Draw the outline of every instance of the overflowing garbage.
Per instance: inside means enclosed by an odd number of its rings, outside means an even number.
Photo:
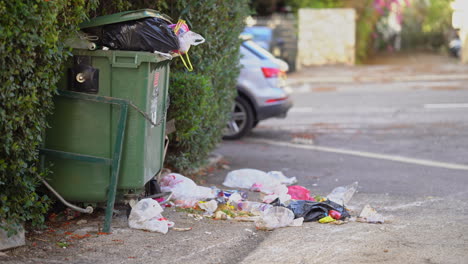
[[[129,11],[106,16],[94,18],[83,25],[80,32],[73,38],[66,41],[67,45],[73,48],[96,50],[115,50],[152,52],[166,59],[171,59],[175,57],[180,57],[185,66],[189,71],[193,70],[188,53],[191,46],[195,46],[205,42],[204,37],[190,29],[185,20],[179,19],[174,25],[171,18],[154,10],[148,9],[143,10]]]
[[[177,36],[169,26],[171,24],[169,20],[162,18],[152,17],[142,19],[127,21],[119,23],[110,24],[95,28],[85,29],[85,31],[97,37],[98,40],[96,42],[98,46],[105,46],[112,50],[146,51],[153,52],[156,50],[165,53],[178,49],[180,45]]]
[[[189,212],[188,216],[192,217],[197,221],[208,218],[215,220],[227,220],[243,222],[253,222],[258,230],[272,230],[285,227],[300,227],[306,222],[317,222],[323,224],[334,224],[338,225],[348,223],[350,220],[360,222],[380,224],[384,223],[384,217],[369,205],[366,205],[358,217],[351,218],[350,210],[346,206],[357,191],[359,183],[355,182],[349,185],[336,187],[327,196],[311,195],[310,190],[303,186],[294,185],[298,180],[294,177],[287,177],[280,171],[266,172],[253,169],[242,169],[229,172],[226,177],[223,185],[232,189],[223,189],[212,186],[211,188],[199,186],[189,178],[177,173],[169,173],[160,180],[161,191],[172,193],[171,204],[176,207]],[[132,211],[129,219],[130,227],[165,233],[174,224],[161,216],[162,208],[156,203],[150,202],[151,199],[146,199],[139,202]],[[238,188],[261,192],[258,200],[249,199],[248,191],[233,188]],[[154,215],[148,216],[151,211]]]
[[[201,35],[190,30],[188,26],[184,20],[179,20],[176,25],[172,23],[170,18],[164,15],[158,13],[154,13],[155,16],[151,16],[134,20],[130,20],[117,23],[113,23],[83,28],[80,37],[96,44],[95,48],[99,47],[114,50],[141,51],[169,53],[186,53],[192,45],[202,44],[205,40]]]

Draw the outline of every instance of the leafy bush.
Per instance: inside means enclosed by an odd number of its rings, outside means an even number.
[[[196,47],[192,47],[189,54],[195,69],[194,73],[202,75],[212,83],[213,95],[209,105],[209,110],[199,116],[190,113],[190,108],[186,109],[187,113],[193,115],[194,119],[202,120],[202,132],[189,138],[178,135],[186,133],[185,128],[181,127],[176,123],[177,131],[171,143],[168,155],[169,164],[182,170],[188,170],[201,164],[220,141],[222,137],[222,133],[230,114],[233,101],[236,95],[236,82],[239,72],[239,50],[240,44],[239,35],[244,27],[244,20],[249,13],[248,0],[233,1],[225,0],[211,0],[199,1],[179,0],[170,13],[173,18],[181,17],[187,20],[193,30],[205,37],[206,43]],[[201,88],[196,84],[186,83],[187,94],[198,95]],[[172,68],[179,72],[188,75],[179,59],[178,58]],[[170,87],[171,99],[176,102],[180,94],[173,91],[177,85],[175,81]],[[185,160],[185,157],[191,159],[192,165],[177,162]],[[180,154],[185,153],[184,157]]]
[[[287,0],[286,2],[292,7],[294,11],[296,11],[301,8],[334,8],[343,7],[344,3],[344,0]]]
[[[194,73],[186,73],[178,71],[171,74],[170,83],[170,93],[172,98],[168,116],[168,120],[175,119],[177,126],[177,131],[171,135],[171,154],[167,158],[167,162],[180,169],[188,169],[200,164],[204,160],[199,157],[206,157],[211,149],[204,147],[211,144],[211,138],[206,135],[207,125],[211,124],[217,116],[216,109],[212,107],[212,102],[216,99],[210,77]],[[196,97],[194,94],[194,87],[196,87]]]
[[[40,173],[38,169],[38,147],[42,140],[41,136],[46,126],[45,116],[52,111],[52,99],[61,70],[61,63],[68,54],[59,41],[65,37],[83,19],[87,9],[93,5],[94,0],[87,3],[83,0],[61,1],[27,0],[0,1],[0,135],[0,228],[7,229],[10,235],[15,231],[10,227],[15,223],[30,221],[34,225],[41,225],[45,219],[43,215],[47,210],[49,203],[48,197],[37,193],[38,179]]]
[[[448,38],[452,32],[452,22],[451,24],[452,10],[449,4],[453,1],[447,0],[431,0],[429,1],[415,0],[410,7],[405,10],[403,23],[402,36],[402,48],[407,49],[421,48],[434,50],[438,50],[448,43]]]
[[[370,55],[373,50],[373,34],[374,34],[376,25],[381,15],[375,10],[374,5],[374,0],[365,0],[355,1],[357,0],[348,3],[348,6],[355,8],[357,14],[356,29],[356,59],[357,63],[362,63]]]

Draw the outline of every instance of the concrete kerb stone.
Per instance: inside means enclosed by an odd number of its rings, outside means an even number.
[[[319,77],[304,77],[306,78],[295,77],[289,78],[286,83],[290,86],[297,86],[312,83],[370,83],[381,82],[383,81],[382,77],[372,77],[374,76],[360,77],[358,80],[352,76],[323,76]],[[406,82],[429,81],[449,81],[464,80],[468,80],[468,75],[464,74],[449,74],[447,75],[429,75],[407,76],[396,76],[392,77],[386,76],[384,81],[399,82]]]
[[[8,237],[6,230],[0,229],[0,251],[17,247],[24,246],[26,242],[25,241],[25,232],[24,227],[19,228],[19,229],[17,234],[10,237]]]

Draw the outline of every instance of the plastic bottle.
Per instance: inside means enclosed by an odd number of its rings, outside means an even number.
[[[238,210],[254,213],[255,212],[262,212],[267,210],[268,209],[273,207],[272,205],[264,203],[247,201],[241,201],[243,202],[239,202],[237,205]]]

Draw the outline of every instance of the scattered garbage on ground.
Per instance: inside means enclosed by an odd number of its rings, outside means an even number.
[[[165,234],[167,233],[170,227],[174,227],[174,223],[163,217],[161,214],[163,212],[163,208],[159,204],[158,202],[151,198],[147,198],[139,201],[132,209],[128,219],[129,227],[136,229],[141,229],[150,231],[159,232]]]
[[[291,197],[291,199],[298,200],[309,200],[314,201],[316,200],[312,197],[310,197],[310,191],[306,188],[302,186],[296,185],[292,185],[294,186],[288,186],[288,192],[287,192]]]
[[[276,206],[268,209],[262,213],[260,217],[255,223],[256,228],[259,230],[272,230],[283,227],[292,226],[302,226],[304,218],[296,218],[293,212],[287,208],[278,206]]]
[[[281,186],[285,184],[288,185],[294,184],[298,180],[294,177],[290,178],[286,177],[283,173],[277,171],[265,172],[260,170],[252,169],[241,169],[239,170],[235,170],[228,173],[224,182],[223,181],[223,185],[228,187],[235,188],[241,188],[248,189],[253,188],[265,193],[272,193],[275,187]]]
[[[215,198],[211,188],[206,187],[198,186],[194,181],[182,175],[175,173],[170,173],[162,178],[160,182],[161,192],[172,192],[172,197],[176,206],[180,206],[191,207],[195,206],[199,201],[202,201]]]
[[[174,231],[178,231],[181,232],[188,231],[192,230],[192,227],[186,228],[179,228],[175,227],[171,229]]]
[[[374,223],[379,224],[383,224],[385,220],[384,221],[384,217],[380,214],[373,208],[368,204],[362,209],[362,210],[358,217],[357,221],[361,222]]]
[[[258,201],[249,199],[248,191],[235,189],[222,189],[214,186],[210,188],[197,185],[194,181],[180,174],[170,173],[164,176],[160,181],[161,191],[173,193],[171,199],[177,211],[186,213],[196,221],[200,221],[204,219],[236,221],[241,222],[253,222],[258,230],[272,230],[285,227],[300,227],[306,222],[317,222],[323,224],[341,225],[349,222],[351,215],[346,206],[357,191],[359,183],[355,182],[347,186],[339,186],[332,190],[327,196],[311,195],[310,190],[303,186],[291,184],[298,182],[295,177],[288,178],[281,172],[276,171],[268,172],[252,169],[233,170],[228,173],[223,184],[230,188],[239,188],[262,192]],[[132,210],[129,220],[130,227],[165,233],[175,224],[162,217],[162,207],[152,199],[143,199]],[[355,218],[357,222],[374,223],[384,223],[384,218],[373,209],[370,205],[366,205],[359,216]],[[192,228],[173,228],[174,231],[188,231]]]
[[[212,200],[208,202],[200,201],[198,205],[199,205],[200,208],[206,212],[205,214],[209,216],[212,216],[218,207],[218,202],[217,204],[216,200]]]
[[[348,204],[351,199],[356,191],[358,186],[358,182],[354,182],[354,183],[347,186],[342,186],[334,188],[331,193],[327,195],[327,199],[341,205]]]
[[[318,202],[310,201],[298,200],[290,203],[287,207],[294,213],[296,218],[303,217],[305,222],[318,221],[323,218],[329,216],[330,211],[337,212],[332,214],[335,216],[340,218],[334,220],[344,220],[350,216],[346,208],[333,202],[328,200],[324,202]]]

